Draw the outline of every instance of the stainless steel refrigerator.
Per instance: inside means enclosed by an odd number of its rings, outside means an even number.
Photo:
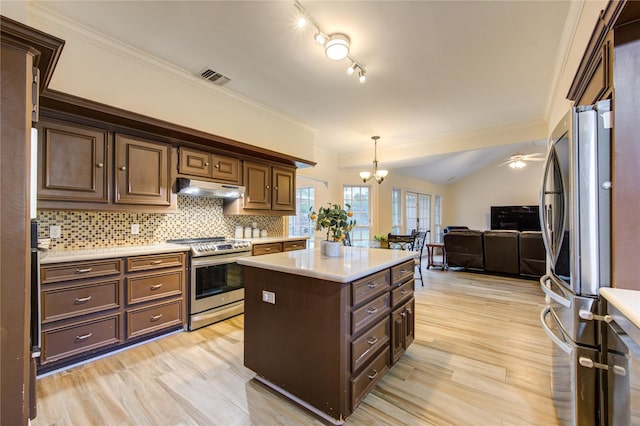
[[[594,105],[573,108],[560,122],[550,137],[546,162],[544,168],[539,212],[543,237],[547,254],[547,274],[540,279],[541,288],[547,296],[547,304],[541,313],[541,324],[553,343],[552,391],[558,417],[564,425],[578,425],[583,426],[604,424],[602,420],[605,401],[602,395],[602,375],[597,367],[603,363],[603,345],[600,331],[602,318],[599,287],[610,287],[611,183],[610,162],[611,121],[610,102],[606,100]]]

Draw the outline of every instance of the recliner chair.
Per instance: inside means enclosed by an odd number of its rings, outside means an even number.
[[[472,230],[451,230],[443,236],[446,255],[446,263],[448,267],[460,267],[472,269],[484,269],[483,242],[482,231]]]
[[[504,274],[519,275],[519,236],[520,232],[516,230],[488,230],[483,232],[485,271]]]

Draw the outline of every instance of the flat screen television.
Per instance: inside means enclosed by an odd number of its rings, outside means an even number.
[[[538,213],[539,209],[537,205],[532,205],[528,206],[491,206],[491,230],[507,230],[530,231],[540,231],[541,229]]]

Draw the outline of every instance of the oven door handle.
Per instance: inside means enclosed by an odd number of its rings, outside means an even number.
[[[193,268],[198,267],[202,267],[236,263],[239,258],[249,256],[251,255],[251,252],[239,252],[241,253],[236,253],[216,255],[204,256],[191,259],[191,265]]]

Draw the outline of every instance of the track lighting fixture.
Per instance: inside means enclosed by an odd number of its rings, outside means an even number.
[[[325,50],[325,54],[330,60],[338,61],[347,58],[353,63],[347,70],[347,75],[353,75],[357,69],[359,80],[363,84],[366,80],[366,72],[357,60],[351,56],[349,52],[350,44],[350,39],[346,34],[340,33],[327,34],[321,29],[319,25],[300,3],[298,0],[294,0],[294,5],[298,11],[297,26],[302,29],[310,24],[315,28],[315,33],[313,37],[317,44],[324,46]]]

